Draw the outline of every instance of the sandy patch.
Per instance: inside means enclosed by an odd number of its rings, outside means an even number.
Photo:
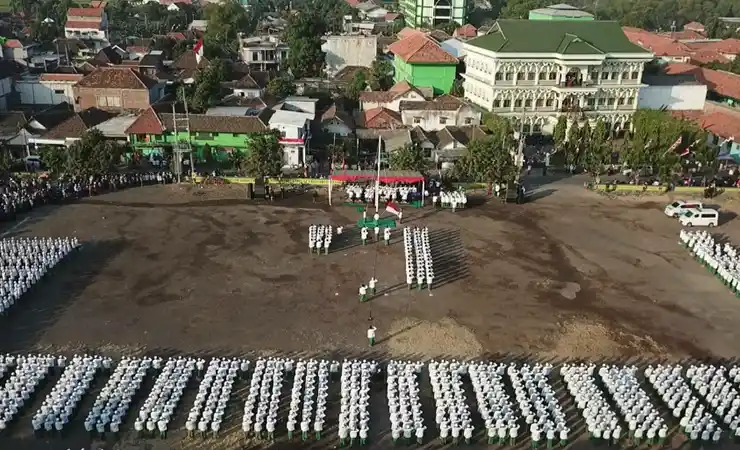
[[[384,343],[392,357],[407,357],[413,355],[417,355],[423,358],[433,358],[442,356],[460,358],[474,358],[480,356],[483,350],[482,346],[475,337],[472,331],[449,318],[445,318],[435,323],[427,321],[406,318],[393,322],[389,332],[389,336]]]
[[[655,357],[666,356],[666,351],[649,336],[639,336],[621,331],[613,330],[603,324],[589,320],[575,319],[562,324],[560,330],[548,340],[552,350],[544,352],[544,356],[553,358],[570,359],[578,359],[621,358],[628,354],[642,357]]]

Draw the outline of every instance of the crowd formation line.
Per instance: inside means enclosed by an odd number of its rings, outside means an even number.
[[[260,358],[253,362],[238,358],[201,359],[177,357],[124,358],[117,364],[110,358],[93,355],[79,355],[69,358],[46,355],[0,355],[0,434],[29,410],[42,386],[56,374],[57,380],[29,420],[34,433],[48,438],[64,436],[79,412],[79,406],[98,378],[109,377],[84,419],[84,429],[94,437],[120,434],[129,418],[129,411],[148,375],[155,382],[133,421],[134,431],[142,438],[165,438],[192,377],[198,377],[199,387],[184,424],[189,438],[218,438],[236,382],[250,385],[241,421],[244,438],[271,441],[282,438],[312,442],[326,440],[324,431],[336,425],[337,445],[346,447],[368,445],[373,423],[383,419],[370,416],[371,385],[384,379],[391,439],[397,444],[427,444],[430,433],[443,444],[472,444],[477,429],[491,445],[516,446],[527,440],[534,449],[543,444],[550,448],[568,446],[575,417],[569,422],[553,383],[561,379],[592,441],[615,445],[664,446],[674,426],[685,439],[699,445],[720,444],[727,439],[740,440],[740,368],[706,364],[686,365],[651,365],[641,370],[634,366],[566,364],[554,369],[550,364],[530,364],[436,360],[426,363],[392,360],[385,365],[366,360],[337,361],[318,359]],[[425,370],[434,404],[434,423],[428,425],[421,402]],[[331,383],[339,383],[339,417],[328,417],[327,408]],[[281,426],[283,388],[286,380],[292,380],[286,422]]]

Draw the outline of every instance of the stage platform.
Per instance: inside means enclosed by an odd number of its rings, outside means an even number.
[[[362,203],[344,202],[342,205],[356,208],[357,212],[362,212],[365,208],[369,211],[374,209],[374,204],[370,203],[366,205]],[[421,200],[417,200],[410,203],[397,203],[402,209],[406,207],[417,208],[422,208],[423,206]],[[385,202],[381,202],[381,206],[383,210],[385,207]]]

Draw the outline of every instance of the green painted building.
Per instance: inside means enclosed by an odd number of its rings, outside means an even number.
[[[407,26],[415,28],[429,27],[432,28],[439,25],[451,22],[456,22],[460,25],[466,24],[468,2],[465,0],[399,0],[399,12],[403,14]]]
[[[594,21],[594,15],[567,4],[557,4],[542,8],[531,10],[529,13],[528,19],[533,20],[556,21],[554,20],[583,21]]]
[[[247,153],[251,139],[255,136],[270,131],[263,113],[252,116],[220,116],[200,114],[189,114],[189,121],[190,135],[185,131],[185,114],[179,114],[176,125],[172,113],[161,113],[150,107],[140,115],[126,131],[129,141],[133,148],[140,150],[146,156],[153,153],[161,154],[165,149],[170,148],[175,144],[189,142],[194,151],[196,158],[200,161],[204,160],[203,151],[207,144],[210,148],[214,159],[220,161],[228,159],[230,154],[234,152]]]
[[[394,56],[395,82],[406,81],[416,87],[432,87],[435,94],[449,93],[453,87],[459,60],[444,50],[433,40],[423,34],[416,34],[391,44],[389,50]]]

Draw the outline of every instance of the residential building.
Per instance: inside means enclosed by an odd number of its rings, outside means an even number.
[[[307,149],[310,144],[311,135],[310,130],[310,124],[316,114],[299,111],[282,109],[273,113],[269,120],[268,126],[273,130],[277,130],[280,134],[279,142],[283,148],[285,166],[298,167],[308,164],[307,157]]]
[[[232,90],[232,94],[236,96],[250,98],[258,98],[263,96],[268,83],[272,75],[270,72],[265,72],[255,71],[253,72],[247,73],[235,80],[222,83],[222,86]]]
[[[366,1],[368,2],[358,3],[353,7],[358,10],[358,14],[361,19],[376,21],[384,20],[388,13],[388,10],[377,5],[372,1]]]
[[[406,81],[415,86],[429,86],[433,88],[435,94],[450,93],[456,76],[458,59],[445,51],[431,38],[416,34],[394,43],[388,48],[394,56],[393,64],[395,71],[394,78],[395,82]]]
[[[594,15],[567,4],[557,4],[529,11],[528,20],[539,20],[554,21],[552,20],[589,21],[594,20]]]
[[[574,119],[602,119],[613,126],[626,128],[636,108],[645,63],[654,59],[652,54],[629,41],[616,21],[554,21],[498,20],[488,34],[465,42],[466,56],[466,69],[464,85],[465,98],[484,109],[501,115],[524,120],[524,131],[550,133],[559,116],[567,113]]]
[[[2,57],[7,60],[11,60],[23,65],[28,65],[31,58],[41,53],[40,45],[33,43],[23,43],[18,39],[7,39],[2,46]]]
[[[280,103],[273,107],[274,110],[283,110],[299,112],[309,114],[313,120],[317,112],[316,106],[319,100],[304,96],[291,96],[286,98]]]
[[[108,19],[106,14],[104,8],[69,8],[67,12],[67,19],[65,25],[65,37],[69,38],[86,39],[101,41],[108,41]]]
[[[453,32],[453,37],[463,39],[468,39],[473,38],[478,36],[478,31],[476,27],[471,24],[466,24],[456,29],[454,33]]]
[[[81,74],[73,74],[43,73],[38,75],[34,74],[29,74],[23,76],[15,82],[15,88],[20,96],[20,103],[24,105],[55,105],[63,103],[74,104],[75,96],[73,89],[75,84],[85,77]]]
[[[468,2],[465,0],[399,0],[399,10],[403,15],[407,25],[414,28],[433,27],[450,22],[456,22],[461,25],[466,24]]]
[[[362,35],[339,35],[337,36],[327,36],[325,41],[322,45],[322,49],[325,53],[325,70],[331,77],[345,67],[349,66],[370,67],[377,57],[377,35],[366,36]]]
[[[740,106],[740,75],[735,74],[728,72],[709,69],[696,66],[689,64],[677,63],[675,64],[668,64],[663,67],[664,73],[668,75],[689,74],[694,76],[700,84],[706,85],[707,89],[707,99],[736,107]]]
[[[418,89],[405,81],[396,84],[387,91],[365,91],[360,93],[359,99],[361,109],[364,111],[381,107],[398,112],[402,101],[422,101],[426,100],[425,95]]]
[[[217,160],[226,160],[231,152],[248,153],[251,140],[257,134],[263,134],[270,131],[262,114],[241,117],[198,114],[188,114],[190,134],[180,127],[184,122],[185,115],[178,111],[177,130],[175,126],[174,115],[165,107],[151,107],[140,114],[134,122],[126,131],[130,143],[135,149],[140,150],[146,155],[163,153],[165,149],[182,142],[189,142],[198,160],[203,160],[203,148],[207,145],[211,148]]]
[[[111,118],[92,127],[91,129],[99,132],[107,139],[117,141],[121,143],[125,143],[128,142],[128,135],[126,132],[129,127],[135,122],[139,115],[131,113],[112,117]]]
[[[416,127],[420,127],[428,131],[435,131],[451,126],[461,126],[480,125],[481,121],[482,113],[477,109],[460,99],[449,95],[444,95],[429,101],[401,101],[399,106],[402,122],[405,126]]]
[[[15,78],[20,74],[19,66],[13,62],[4,60],[0,60],[0,111],[4,111],[8,110],[9,106],[17,102],[17,94],[13,89]]]
[[[667,63],[680,62],[699,64],[705,64],[713,62],[722,63],[727,63],[733,60],[740,51],[740,39],[727,39],[723,40],[713,39],[708,39],[702,35],[693,31],[670,32],[664,33],[653,33],[637,28],[623,27],[624,32],[632,42],[650,51],[662,61]]]
[[[656,74],[643,74],[643,81],[647,86],[640,89],[638,100],[638,109],[681,110],[703,110],[707,93],[707,86],[698,82],[694,74],[678,74],[674,75]]]
[[[164,68],[163,59],[163,52],[160,50],[153,50],[140,58],[137,65],[140,73],[154,79],[158,79],[158,76]]]
[[[99,68],[82,79],[73,86],[75,97],[75,109],[79,111],[94,107],[105,110],[117,112],[143,110],[160,99],[164,93],[164,85],[156,80],[148,77],[128,67],[108,67]]]
[[[471,141],[485,137],[486,135],[485,131],[478,125],[471,125],[467,126],[454,126],[446,127],[435,132],[427,134],[435,145],[431,152],[431,156],[427,151],[424,156],[429,157],[433,160],[441,163],[448,162],[453,162],[465,154],[468,145]]]
[[[41,145],[69,146],[76,141],[82,138],[86,132],[95,126],[108,120],[116,114],[101,110],[97,108],[90,108],[85,110],[74,113],[70,116],[39,136],[34,136],[29,139],[29,143],[36,148]]]
[[[354,121],[350,115],[339,105],[333,103],[321,116],[321,128],[324,132],[335,136],[346,137],[354,134],[355,126]]]
[[[287,61],[289,47],[280,40],[279,36],[275,35],[268,35],[249,37],[239,36],[239,53],[241,61],[247,64],[255,70],[263,71],[274,70],[280,70],[281,65]]]
[[[359,128],[376,129],[396,129],[403,128],[404,126],[400,113],[383,107],[380,107],[358,112],[355,120]]]
[[[176,78],[186,84],[192,84],[195,80],[197,73],[208,66],[209,60],[204,57],[198,57],[193,51],[187,50],[179,56],[180,57],[171,64],[170,68]]]
[[[736,138],[740,135],[740,110],[723,105],[711,102],[707,102],[704,109],[699,111],[676,111],[671,113],[676,117],[692,121],[699,127],[708,132],[708,143],[717,147],[720,160],[731,160],[740,165],[740,139]]]

